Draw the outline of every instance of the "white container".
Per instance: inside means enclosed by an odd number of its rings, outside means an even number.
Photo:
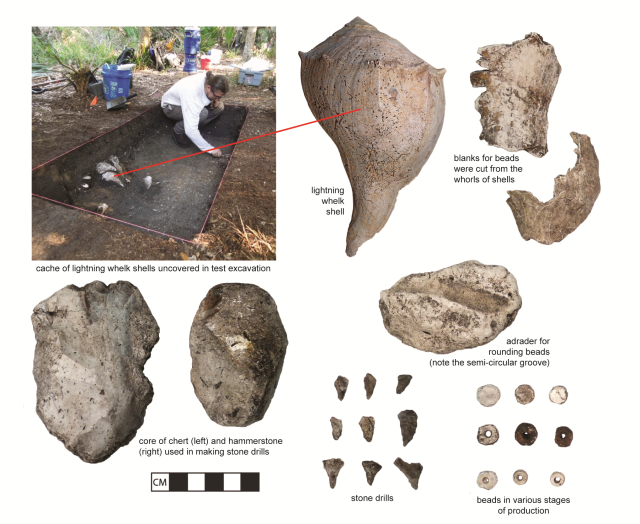
[[[221,59],[223,51],[219,49],[210,49],[209,53],[211,60],[211,64],[218,65],[221,63]]]

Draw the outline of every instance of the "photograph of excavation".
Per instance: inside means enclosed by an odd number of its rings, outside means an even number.
[[[193,27],[36,27],[32,28],[32,259],[37,260],[272,260],[276,259],[276,135],[247,140],[276,131],[275,27]]]

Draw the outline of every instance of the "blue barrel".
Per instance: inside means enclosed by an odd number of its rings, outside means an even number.
[[[194,73],[198,71],[197,62],[197,54],[185,54],[185,59],[183,71],[189,73]]]
[[[126,97],[129,96],[129,88],[132,76],[132,70],[118,70],[118,66],[105,64],[102,69],[103,81],[103,89],[105,100],[109,101],[122,96]]]
[[[195,27],[185,27],[184,47],[184,51],[185,55],[194,55],[199,53],[201,40],[201,33],[199,27],[195,26]]]

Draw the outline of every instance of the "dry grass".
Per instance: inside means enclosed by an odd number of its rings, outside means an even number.
[[[241,226],[242,229],[238,228],[233,222],[221,216],[220,217],[231,225],[233,231],[240,241],[243,254],[250,260],[276,260],[276,240],[274,236],[267,235],[244,224],[241,214],[238,209]]]

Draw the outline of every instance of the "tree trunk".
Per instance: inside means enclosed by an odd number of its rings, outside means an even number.
[[[138,56],[142,56],[145,51],[147,50],[150,45],[151,41],[151,27],[139,27],[139,39],[137,52]]]
[[[255,42],[257,27],[249,27],[246,36],[245,45],[243,53],[243,62],[247,62],[253,55],[253,47]]]
[[[243,31],[243,30],[242,26],[237,26],[234,38],[232,42],[231,47],[233,49],[239,46],[241,42]]]

